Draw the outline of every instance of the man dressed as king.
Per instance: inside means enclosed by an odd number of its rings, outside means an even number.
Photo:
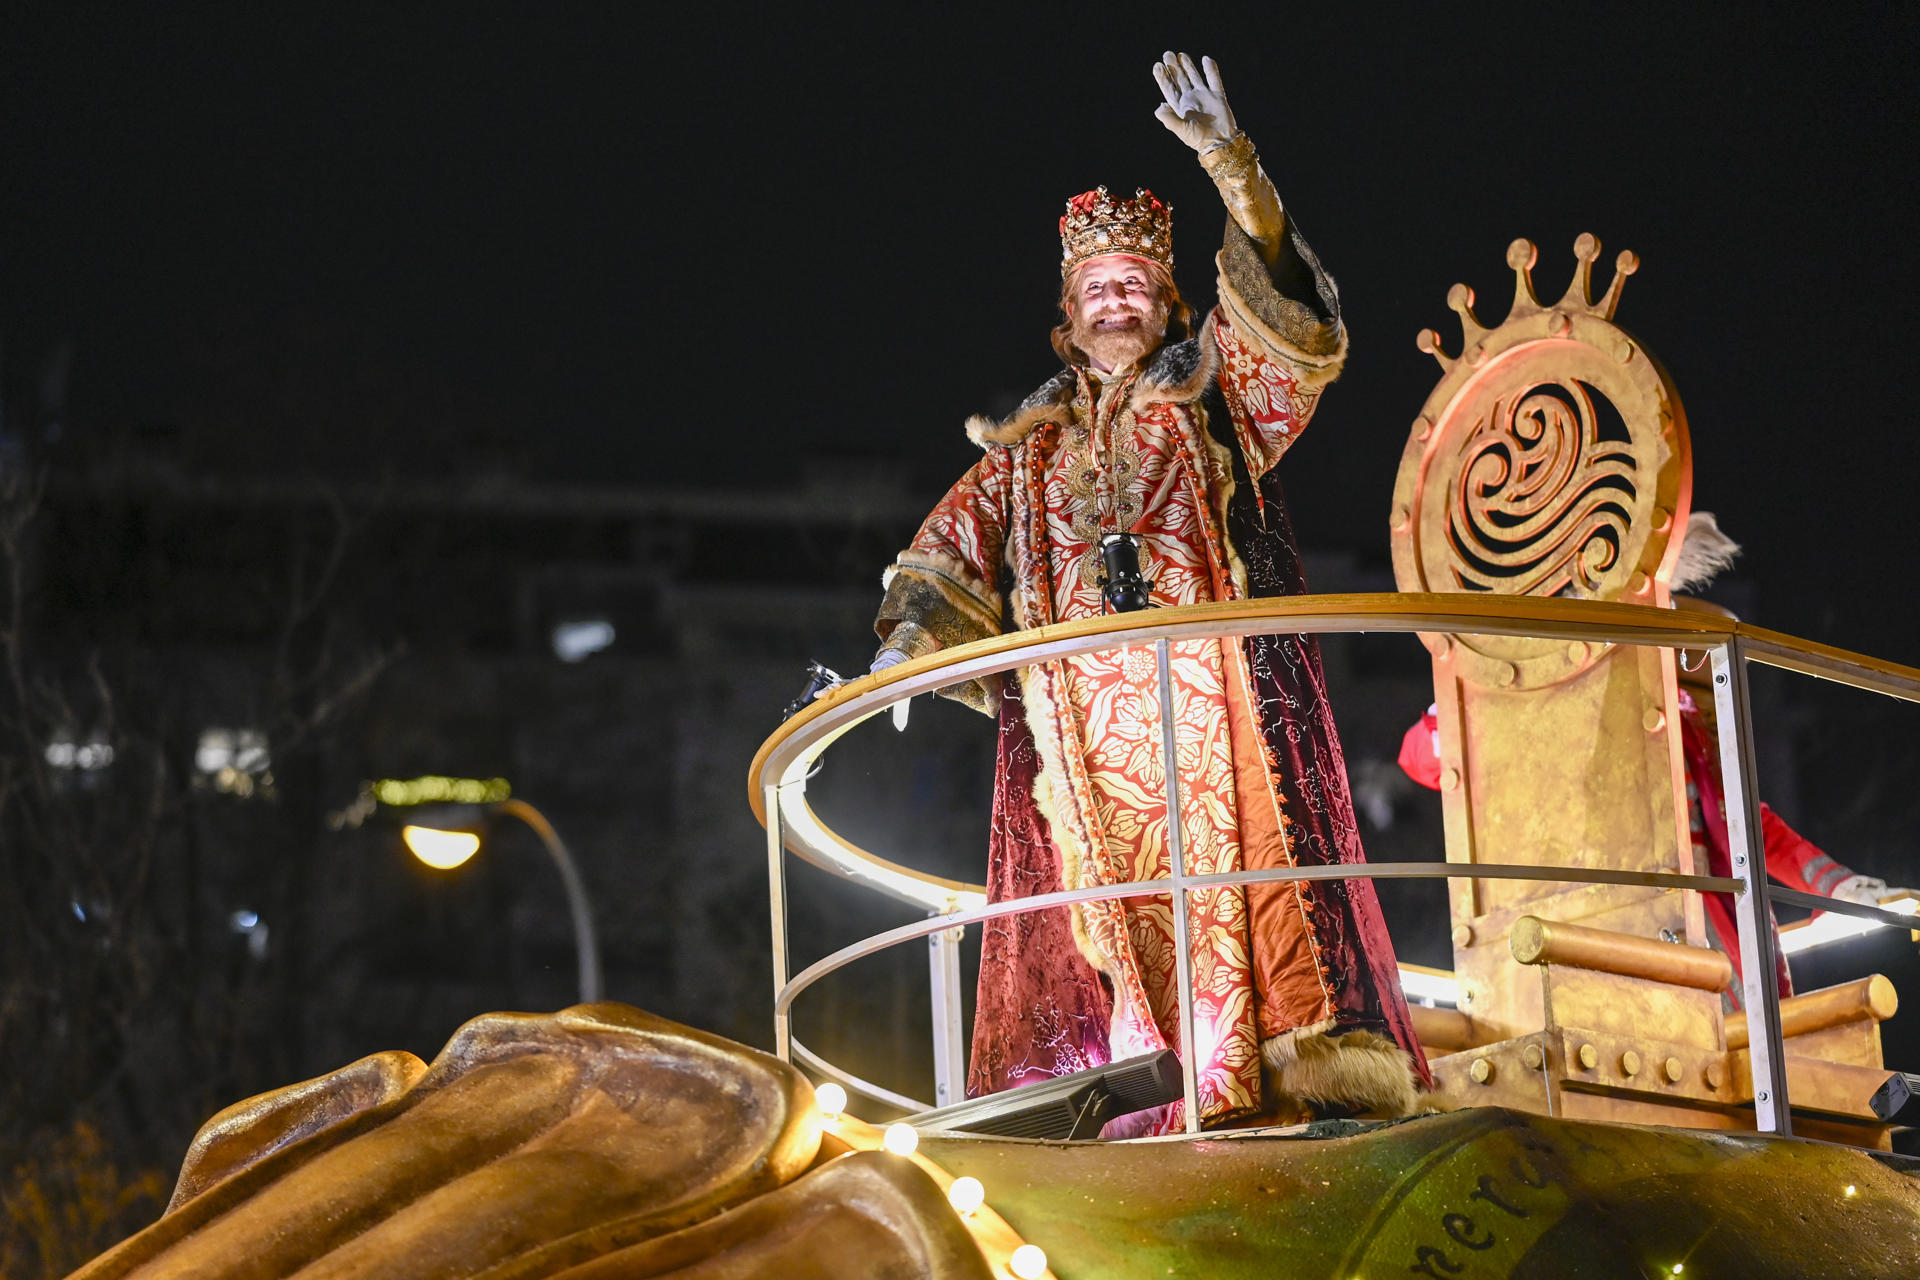
[[[1105,613],[1103,543],[1122,533],[1139,549],[1141,602],[1157,607],[1302,593],[1307,589],[1276,472],[1348,350],[1336,293],[1232,116],[1215,62],[1169,53],[1152,70],[1165,99],[1155,115],[1198,154],[1230,213],[1217,263],[1218,303],[1196,330],[1172,279],[1171,208],[1144,190],[1120,200],[1103,187],[1072,198],[1061,221],[1063,321],[1051,336],[1065,366],[1003,419],[973,418],[967,429],[984,454],[938,505],[887,572],[875,669],[975,639]],[[1025,912],[991,921],[984,938],[968,1092],[982,1094],[1169,1047],[1193,1061],[1202,1124],[1290,1123],[1319,1116],[1408,1114],[1427,1075],[1372,882],[1363,878],[1199,890],[1189,896],[1195,1045],[1181,1042],[1171,898],[1147,897]],[[944,691],[998,717],[998,751],[987,886],[993,901],[1170,876],[1172,872],[1155,653],[1139,646],[1046,662]],[[1183,854],[1189,875],[1364,861],[1317,646],[1309,636],[1261,635],[1235,641],[1178,641],[1170,651]],[[1143,1127],[1169,1132],[1184,1126],[1181,1102],[1150,1114]]]

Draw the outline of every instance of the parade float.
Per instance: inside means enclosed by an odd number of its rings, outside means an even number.
[[[767,827],[776,1009],[771,1056],[614,1004],[476,1018],[429,1065],[395,1052],[235,1105],[196,1138],[165,1217],[76,1274],[81,1277],[328,1277],[949,1276],[1630,1277],[1906,1276],[1920,1257],[1920,1163],[1890,1150],[1910,1081],[1882,1061],[1879,1030],[1897,998],[1882,976],[1779,999],[1769,901],[1812,907],[1875,926],[1908,927],[1911,898],[1867,907],[1769,887],[1760,837],[1747,672],[1754,663],[1920,702],[1920,671],[1801,640],[1668,598],[1692,503],[1688,424],[1671,378],[1614,319],[1631,254],[1596,301],[1589,280],[1599,244],[1581,236],[1572,285],[1554,302],[1535,295],[1533,245],[1513,243],[1514,301],[1498,326],[1482,325],[1464,286],[1449,295],[1465,331],[1456,355],[1422,334],[1443,375],[1414,423],[1387,508],[1398,594],[1278,597],[1125,613],[1012,633],[935,653],[826,691],[783,724],[752,761],[751,798]],[[807,778],[839,737],[911,697],[1070,654],[1130,650],[1173,812],[1181,811],[1167,676],[1170,644],[1198,637],[1362,631],[1416,633],[1432,655],[1446,861],[1293,867],[1204,876],[1186,874],[1175,834],[1172,877],[1005,901],[854,846],[808,805]],[[1435,1083],[1422,1116],[1200,1131],[1193,1063],[1163,1055],[965,1100],[960,933],[1006,916],[1098,898],[1173,898],[1183,1044],[1196,1043],[1186,897],[1216,886],[1351,877],[1448,879],[1454,969],[1404,973],[1428,998],[1412,1008]],[[936,1077],[920,1099],[853,1076],[805,1045],[805,992],[838,969],[894,947],[929,955]],[[787,869],[795,856],[899,905],[907,922],[790,972]],[[1731,875],[1695,864],[1679,728],[1689,680],[1716,736]],[[1726,1012],[1734,965],[1706,942],[1702,894],[1735,894],[1742,1014]],[[1182,1100],[1187,1132],[1132,1141],[1096,1137],[1116,1114]]]

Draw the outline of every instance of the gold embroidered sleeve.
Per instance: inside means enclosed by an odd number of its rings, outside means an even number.
[[[1237,131],[1231,139],[1200,154],[1201,163],[1214,181],[1229,212],[1223,247],[1218,259],[1220,299],[1227,315],[1244,336],[1257,342],[1273,356],[1295,367],[1302,379],[1323,385],[1333,380],[1344,359],[1346,345],[1336,289],[1284,208],[1246,133]]]
[[[1233,220],[1259,247],[1263,258],[1270,264],[1277,260],[1283,247],[1286,224],[1284,212],[1274,185],[1262,168],[1252,142],[1242,130],[1228,140],[1201,153],[1200,162],[1214,182]]]
[[[911,659],[999,633],[1003,603],[997,583],[1005,537],[1007,468],[1005,450],[994,448],[956,484],[929,515],[910,546],[901,552],[885,577],[885,595],[874,626],[884,648]],[[943,694],[990,713],[997,710],[999,677],[941,690]]]

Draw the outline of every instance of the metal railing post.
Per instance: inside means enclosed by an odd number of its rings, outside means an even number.
[[[935,1107],[944,1107],[963,1100],[965,1075],[965,1032],[963,1022],[960,946],[965,929],[953,928],[929,936],[929,968],[933,1048],[936,1084]]]
[[[1777,959],[1758,806],[1747,669],[1739,637],[1710,649],[1727,835],[1733,875],[1745,884],[1735,899],[1743,988],[1750,1033],[1749,1051],[1757,1128],[1762,1132],[1790,1135],[1792,1130],[1776,976]]]
[[[789,980],[786,884],[784,861],[784,826],[779,785],[767,785],[764,790],[767,843],[773,976],[775,1053],[783,1061],[791,1062],[791,1015],[780,1011],[778,1001]]]
[[[1175,941],[1185,1125],[1187,1133],[1198,1133],[1200,1125],[1197,1091],[1197,1049],[1194,1023],[1188,894],[1180,800],[1169,642],[1164,637],[1155,642],[1168,827],[1168,847],[1171,864],[1170,884]]]

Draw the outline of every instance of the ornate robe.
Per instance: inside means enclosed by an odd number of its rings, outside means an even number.
[[[1296,233],[1272,263],[1233,221],[1220,259],[1220,302],[1194,339],[1161,348],[1143,368],[1102,375],[1082,366],[1063,369],[1002,422],[975,419],[968,428],[985,455],[944,498],[891,569],[877,628],[888,645],[915,655],[1000,632],[1101,614],[1099,536],[1119,530],[1137,535],[1155,607],[1305,591],[1274,466],[1303,428],[1346,353],[1335,292]],[[1401,1111],[1425,1068],[1398,985],[1397,967],[1370,880],[1203,890],[1189,896],[1201,1119],[1300,1118],[1314,1108]],[[1170,874],[1155,654],[1148,646],[1037,664],[1010,678],[945,691],[999,717],[999,748],[987,885],[994,901]],[[1181,641],[1170,653],[1185,855],[1190,874],[1364,860],[1316,645],[1306,636],[1255,636],[1243,642]],[[1017,914],[991,923],[984,939],[968,1092],[988,1092],[1167,1047],[1180,1048],[1171,901],[1163,896]],[[1178,1103],[1152,1119],[1164,1131],[1183,1123]]]

